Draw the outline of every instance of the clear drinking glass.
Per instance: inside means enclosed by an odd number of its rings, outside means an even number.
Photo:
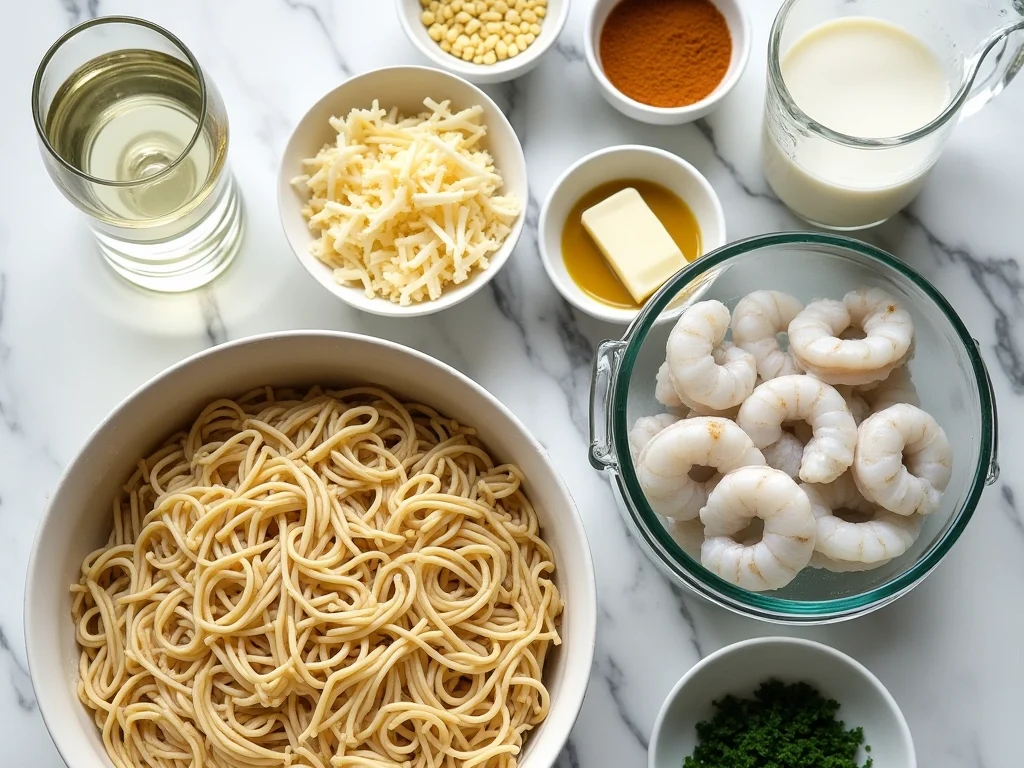
[[[32,93],[33,114],[44,163],[53,181],[72,203],[87,215],[103,256],[116,272],[135,285],[162,292],[187,291],[209,282],[226,268],[240,248],[243,207],[227,163],[228,121],[221,97],[191,52],[172,34],[149,21],[127,17],[105,17],[89,20],[69,30],[47,51],[36,73]]]
[[[978,111],[1011,80],[1024,62],[1024,6],[1017,0],[817,0],[786,0],[776,18],[769,38],[767,88],[763,134],[763,171],[778,197],[800,217],[823,228],[852,231],[882,223],[907,205],[919,191],[957,121]],[[791,46],[812,28],[845,17],[871,17],[898,25],[926,44],[935,53],[949,85],[949,100],[942,112],[927,125],[904,135],[885,138],[864,138],[836,132],[814,121],[796,105],[783,79],[781,61]]]

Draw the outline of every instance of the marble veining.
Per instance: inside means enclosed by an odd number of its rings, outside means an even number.
[[[587,152],[616,143],[653,144],[677,153],[703,171],[722,198],[731,239],[802,226],[771,193],[758,167],[767,31],[780,0],[745,0],[752,17],[753,49],[748,70],[717,112],[689,126],[655,127],[630,122],[604,103],[584,61],[583,31],[590,0],[573,0],[564,33],[536,70],[515,82],[485,87],[511,121],[525,147],[531,183],[524,230],[517,252],[486,289],[459,307],[412,323],[357,314],[312,282],[287,250],[276,212],[276,165],[292,127],[310,105],[348,76],[390,64],[427,64],[404,37],[391,0],[217,0],[42,0],[6,6],[0,32],[0,102],[11,106],[0,124],[5,172],[0,189],[0,503],[0,736],[5,746],[4,764],[59,768],[62,764],[42,725],[25,665],[22,607],[25,570],[35,528],[62,469],[106,412],[141,383],[184,357],[225,341],[274,330],[320,328],[367,333],[415,347],[462,370],[493,392],[527,425],[555,459],[583,515],[597,566],[600,633],[591,684],[576,727],[556,765],[643,767],[651,728],[665,694],[698,659],[736,640],[780,633],[825,641],[863,661],[886,684],[907,715],[922,766],[930,768],[1017,768],[1024,665],[1018,646],[1024,631],[1024,519],[1015,465],[1024,443],[1024,297],[1019,203],[1024,166],[1018,128],[1024,121],[1024,83],[1015,83],[983,112],[960,125],[919,199],[903,214],[862,237],[918,268],[948,298],[978,340],[992,377],[1000,410],[1002,479],[987,491],[970,527],[941,567],[919,588],[893,605],[855,622],[820,628],[777,628],[738,618],[669,583],[638,549],[616,509],[611,488],[587,463],[589,384],[594,347],[624,330],[581,315],[563,301],[545,276],[537,251],[539,205],[560,173]],[[246,207],[246,241],[236,262],[215,284],[193,294],[162,298],[129,289],[102,267],[82,219],[51,183],[36,150],[28,100],[34,68],[49,45],[70,25],[101,14],[139,15],[166,26],[190,45],[223,96],[231,121],[230,162]]]

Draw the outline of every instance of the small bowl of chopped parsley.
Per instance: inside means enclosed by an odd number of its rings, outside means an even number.
[[[777,637],[748,640],[724,648],[697,663],[674,687],[662,707],[652,732],[648,768],[917,768],[911,733],[899,706],[878,679],[860,663],[833,648],[807,640]]]

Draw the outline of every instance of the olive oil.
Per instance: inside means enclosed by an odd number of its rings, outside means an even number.
[[[635,308],[639,306],[619,280],[582,224],[581,218],[584,211],[623,189],[635,188],[668,232],[688,262],[701,255],[701,233],[695,216],[683,200],[666,188],[652,182],[636,179],[623,179],[603,184],[586,193],[572,208],[565,222],[561,242],[563,259],[570,277],[582,290],[593,298],[611,306],[621,308]]]

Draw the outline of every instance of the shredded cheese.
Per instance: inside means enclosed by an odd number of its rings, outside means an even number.
[[[473,272],[488,268],[488,256],[499,250],[523,208],[515,197],[497,194],[503,183],[489,153],[479,145],[487,127],[481,123],[482,107],[474,106],[452,114],[448,100],[438,103],[429,98],[423,102],[429,111],[413,117],[401,117],[396,110],[385,111],[375,99],[370,109],[353,109],[344,120],[332,116],[330,124],[339,133],[336,141],[302,163],[306,172],[291,182],[310,195],[302,213],[318,239],[310,247],[312,255],[333,269],[335,278],[340,284],[362,286],[368,298],[383,297],[404,306],[439,297],[447,285],[465,282]]]

